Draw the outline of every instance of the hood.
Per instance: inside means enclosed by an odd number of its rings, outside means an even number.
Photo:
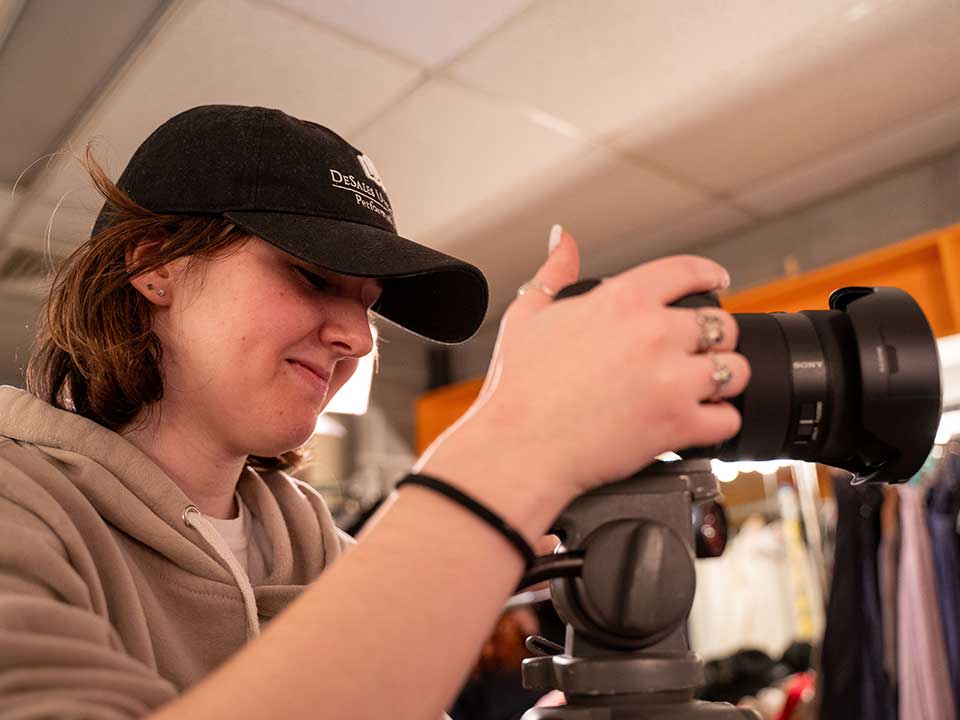
[[[323,500],[312,488],[279,472],[260,474],[249,468],[244,469],[236,490],[264,527],[273,545],[273,564],[265,581],[255,589],[244,588],[231,553],[218,543],[219,535],[196,511],[190,498],[145,454],[119,434],[81,416],[54,407],[26,391],[8,386],[0,386],[0,435],[34,446],[54,461],[106,522],[157,552],[188,573],[219,582],[237,585],[245,595],[255,592],[261,615],[271,615],[271,607],[282,607],[340,553],[340,542],[335,525]]]

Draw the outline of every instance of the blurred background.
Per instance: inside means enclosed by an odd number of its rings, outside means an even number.
[[[93,140],[97,156],[115,179],[146,134],[171,115],[200,103],[267,105],[330,126],[374,159],[389,191],[401,234],[479,265],[491,283],[491,309],[476,338],[457,348],[432,345],[382,321],[380,370],[357,406],[326,414],[313,441],[316,463],[303,474],[326,494],[344,525],[358,523],[435,434],[464,410],[486,369],[500,314],[543,258],[550,226],[560,222],[580,240],[584,275],[610,274],[663,254],[696,252],[724,263],[734,277],[728,307],[767,311],[825,307],[831,284],[892,284],[891,277],[917,296],[943,338],[960,331],[960,268],[955,251],[960,204],[960,4],[955,0],[483,0],[0,0],[0,383],[20,385],[49,271],[87,237],[100,204],[73,157]],[[799,522],[806,543],[832,500],[827,473],[766,467],[727,474],[733,530],[750,516]],[[821,612],[804,626],[808,639],[820,628],[829,560],[817,549],[813,566]],[[798,506],[777,490],[784,485],[809,494],[813,515],[798,519]],[[955,366],[945,355],[945,375]]]

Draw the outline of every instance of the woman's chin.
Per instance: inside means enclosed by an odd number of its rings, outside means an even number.
[[[258,438],[256,444],[257,449],[248,453],[261,457],[276,457],[290,451],[298,449],[308,442],[315,432],[316,424],[316,418],[312,418],[309,422],[304,422],[296,426],[283,428],[283,430],[271,434],[269,441],[264,437]]]

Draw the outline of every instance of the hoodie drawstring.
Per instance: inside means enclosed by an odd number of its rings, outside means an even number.
[[[203,539],[210,544],[217,553],[226,563],[237,584],[243,598],[246,616],[246,628],[248,641],[260,635],[260,627],[257,606],[253,588],[246,573],[241,566],[221,535],[193,504],[184,508],[183,519],[186,525],[197,530]]]

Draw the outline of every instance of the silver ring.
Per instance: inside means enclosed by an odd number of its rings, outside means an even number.
[[[711,402],[719,402],[722,398],[722,393],[733,378],[733,373],[728,366],[724,363],[714,354],[709,354],[714,367],[711,377],[714,384],[714,392],[710,399]]]
[[[696,312],[697,321],[700,326],[700,334],[698,352],[702,353],[707,352],[711,348],[722,343],[724,339],[723,322],[719,316],[706,312],[703,308],[699,308]]]
[[[521,296],[530,290],[536,290],[542,292],[550,298],[555,298],[557,292],[535,279],[531,279],[521,285],[517,291],[517,295]]]

